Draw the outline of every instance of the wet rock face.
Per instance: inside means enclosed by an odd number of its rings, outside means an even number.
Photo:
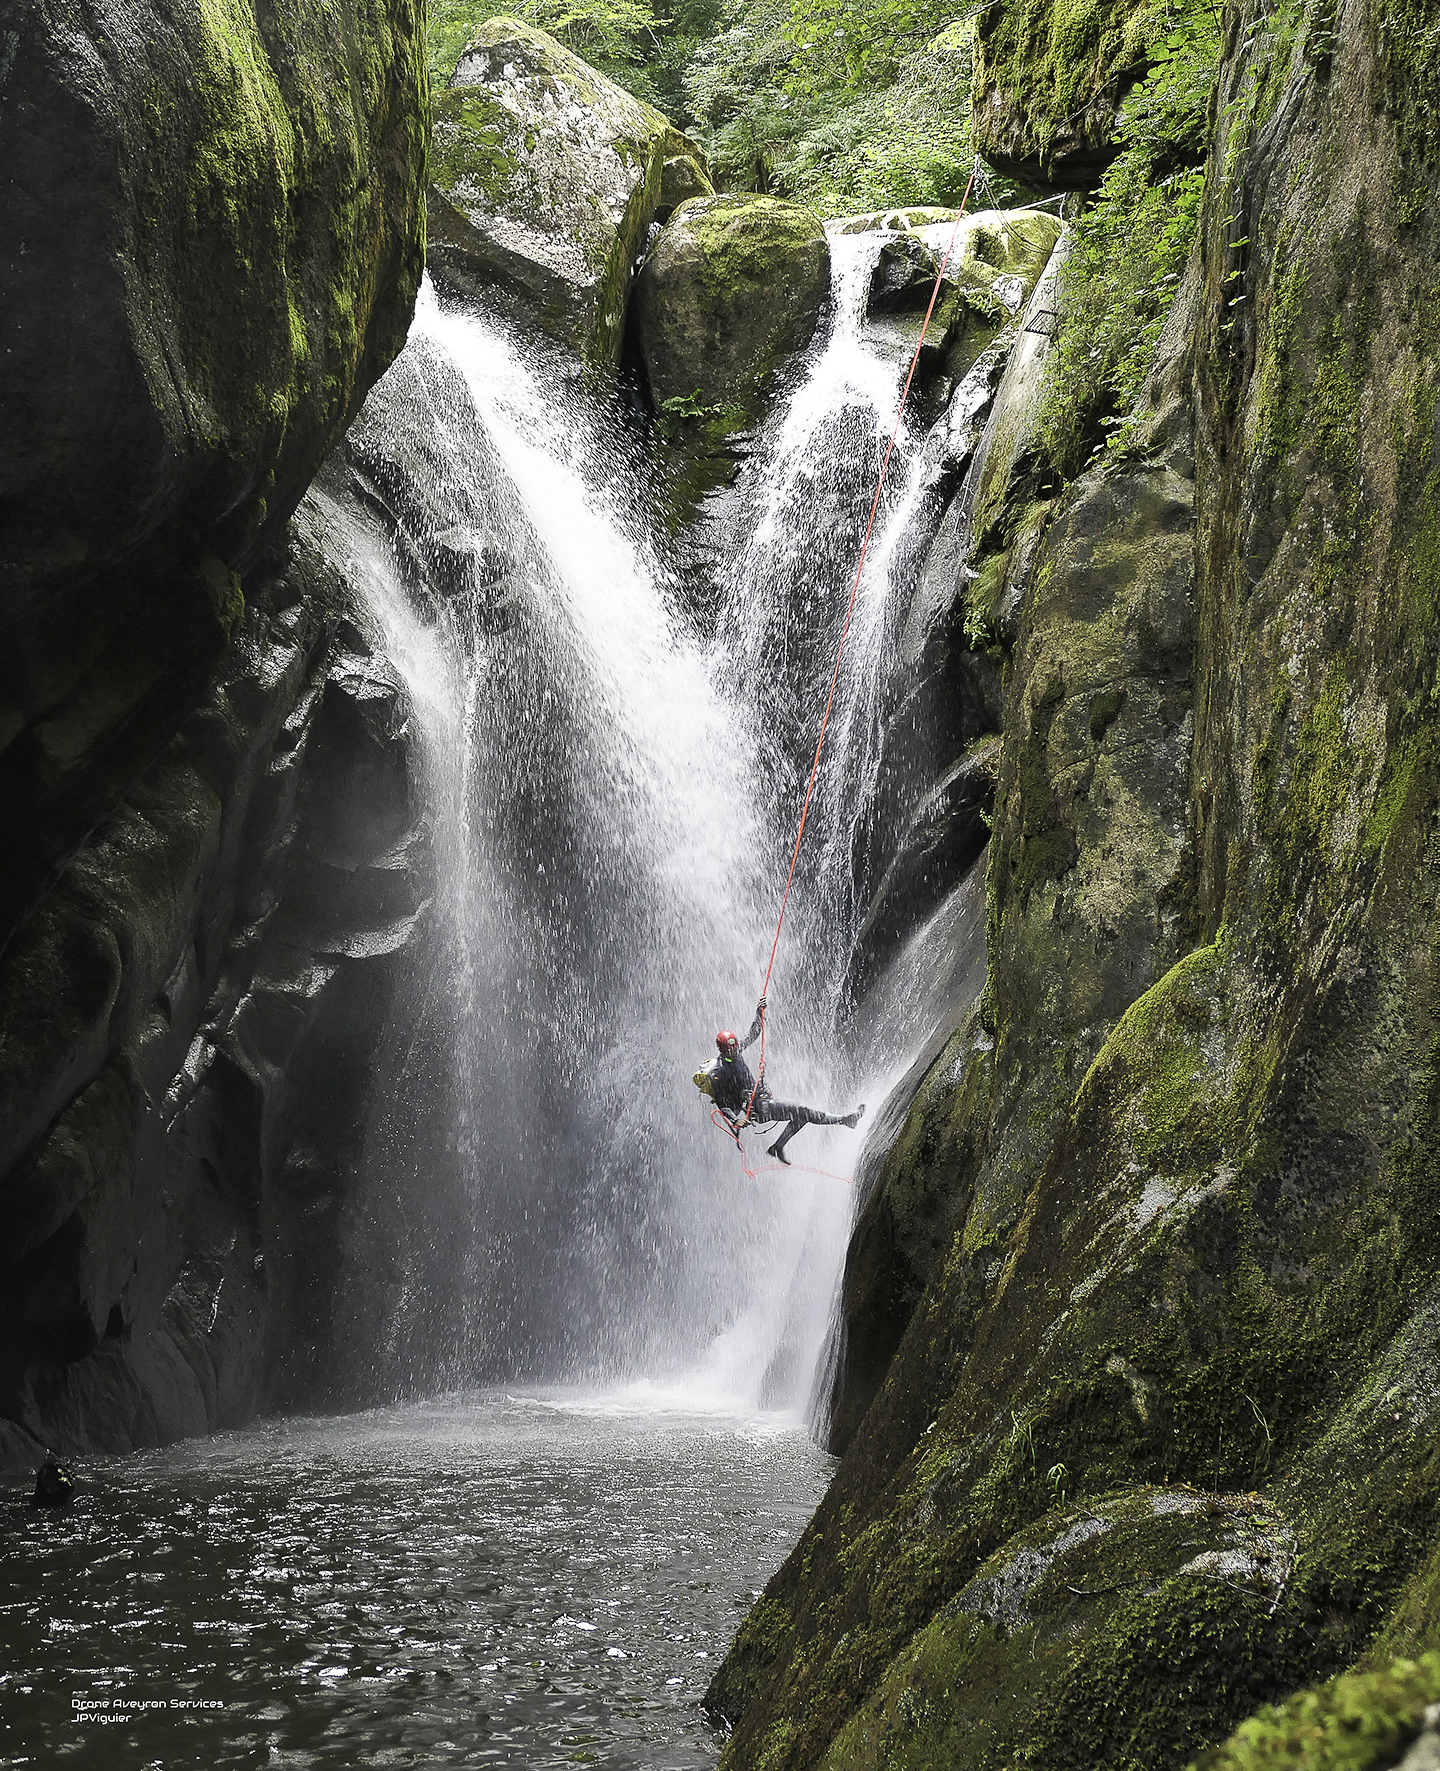
[[[11,1432],[69,1453],[124,1450],[243,1420],[258,1405],[308,1396],[324,1361],[340,1208],[359,1152],[370,1060],[427,885],[428,851],[412,786],[404,696],[356,623],[348,589],[325,560],[319,515],[309,505],[284,552],[254,575],[236,639],[196,710],[85,844],[0,960],[0,1168],[8,1221],[0,1312],[0,1407]]]
[[[1201,238],[1141,402],[1138,447],[1061,488],[1037,486],[1020,427],[976,504],[983,531],[970,603],[1001,659],[1002,725],[990,859],[987,987],[889,1131],[851,1247],[844,1305],[856,1361],[837,1398],[849,1445],[815,1521],[746,1623],[709,1699],[735,1726],[725,1765],[1187,1764],[1255,1708],[1372,1654],[1377,1665],[1428,1643],[1437,1589],[1436,1118],[1434,671],[1440,655],[1434,509],[1440,349],[1428,313],[1440,212],[1433,147],[1440,99],[1429,35],[1434,13],[1354,9],[1268,31],[1253,7],[1235,20],[1222,65]],[[1201,1501],[1179,1547],[1116,1511],[1183,1484]],[[1406,1688],[1410,1735],[1434,1689]],[[1083,1542],[1059,1539],[1088,1517],[1112,1525]],[[1047,1626],[1067,1647],[1047,1679]],[[1249,1732],[1219,1762],[1251,1765]]]
[[[692,400],[698,408],[735,412],[740,422],[757,416],[775,368],[809,342],[829,291],[829,250],[822,224],[808,209],[779,199],[756,196],[717,196],[692,199],[677,210],[647,257],[638,280],[635,299],[637,336],[655,404]]]
[[[613,370],[618,361],[633,264],[659,208],[710,184],[703,155],[658,112],[607,80],[543,31],[503,16],[483,25],[461,55],[449,89],[436,96],[430,177],[429,260],[435,276],[460,288],[499,299],[518,320],[572,346],[587,363]]]
[[[1148,39],[1155,22],[1144,0],[1010,0],[977,16],[972,97],[977,148],[993,166],[1029,184],[1065,189],[1092,189],[1118,151],[1114,120],[1121,101],[1148,64]]]
[[[422,268],[427,92],[420,11],[408,1],[173,9],[65,2],[0,10],[0,273],[6,424],[0,442],[0,903],[0,1185],[7,1225],[0,1261],[0,1456],[129,1449],[244,1418],[259,1400],[301,1393],[325,1340],[334,1220],[357,1135],[359,1100],[395,960],[417,915],[423,866],[399,686],[373,658],[310,515],[290,534],[286,525],[325,455],[404,341]]]
[[[917,372],[916,411],[944,402],[924,446],[936,469],[936,498],[943,511],[902,618],[882,702],[879,765],[869,802],[860,808],[854,845],[856,881],[864,907],[845,985],[846,1002],[856,1004],[904,939],[932,914],[978,856],[986,843],[999,754],[994,738],[1004,717],[999,671],[975,619],[970,562],[975,510],[997,452],[1009,463],[1027,424],[1043,362],[1045,336],[1031,321],[1036,309],[1050,304],[1059,222],[1043,212],[982,212],[961,222]],[[905,357],[911,354],[951,231],[922,211],[924,234],[911,233],[907,214],[898,215],[871,273],[869,336],[888,324]]]
[[[70,1],[0,10],[0,322],[6,419],[0,439],[0,809],[9,853],[0,892],[0,943],[52,880],[65,854],[166,741],[202,686],[241,609],[236,577],[286,521],[326,452],[405,337],[422,262],[426,90],[420,13],[412,1],[174,9]]]

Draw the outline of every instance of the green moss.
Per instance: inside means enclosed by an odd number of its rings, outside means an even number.
[[[1371,854],[1382,849],[1424,808],[1423,791],[1428,782],[1434,758],[1434,729],[1429,729],[1391,753],[1365,827],[1364,846]]]
[[[1273,459],[1289,453],[1299,437],[1303,415],[1296,395],[1295,368],[1301,323],[1306,310],[1306,298],[1309,276],[1305,255],[1287,233],[1282,231],[1275,249],[1273,277],[1274,294],[1267,313],[1257,373],[1259,394],[1258,405],[1264,448]]]
[[[1073,126],[1079,112],[1108,103],[1111,115],[1118,99],[1120,77],[1136,71],[1145,61],[1147,29],[1155,11],[1148,0],[1020,0],[983,11],[977,21],[976,105],[993,84],[1019,112],[1042,160],[1062,129]]]
[[[1420,1729],[1426,1707],[1440,1698],[1440,1654],[1430,1652],[1417,1661],[1399,1659],[1383,1670],[1344,1674],[1313,1690],[1299,1693],[1280,1706],[1270,1706],[1242,1724],[1224,1745],[1198,1760],[1196,1771],[1362,1771],[1394,1765]]]
[[[402,344],[422,266],[425,142],[428,115],[415,0],[390,0],[361,14],[293,0],[256,10],[248,0],[202,0],[186,17],[182,68],[171,69],[158,45],[125,160],[142,226],[136,242],[137,346],[154,404],[167,426],[210,457],[207,499],[228,511],[224,547],[236,554],[296,499],[364,391]]]
[[[1051,728],[1065,696],[1064,680],[1056,675],[1047,684],[1033,706],[1027,732],[1018,754],[1014,791],[1002,810],[997,807],[997,827],[1001,832],[997,884],[997,912],[1002,918],[1011,901],[1023,912],[1032,893],[1048,881],[1059,878],[1074,865],[1078,851],[1072,831],[1062,817],[1049,777],[1047,755]]]
[[[1432,161],[1440,150],[1440,72],[1435,51],[1438,17],[1432,0],[1368,0],[1365,9],[1367,28],[1379,62],[1388,107],[1398,123],[1407,158],[1414,164]]]
[[[514,115],[484,86],[466,86],[439,93],[434,104],[434,128],[430,170],[432,184],[447,194],[475,186],[492,204],[500,205],[512,188],[520,125]]]
[[[1122,688],[1113,688],[1103,692],[1092,699],[1089,712],[1089,727],[1092,738],[1097,742],[1103,741],[1104,737],[1122,710],[1126,699],[1126,691]]]
[[[1412,526],[1402,570],[1409,617],[1417,630],[1425,632],[1430,629],[1440,598],[1440,469],[1432,469],[1427,477],[1423,492],[1413,508]],[[1432,436],[1434,416],[1432,397],[1429,415]]]

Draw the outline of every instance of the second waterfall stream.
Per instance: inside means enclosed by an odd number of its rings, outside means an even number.
[[[745,1413],[804,1408],[826,1338],[855,1201],[846,1181],[795,1171],[749,1177],[690,1080],[723,1025],[745,1032],[759,990],[850,579],[904,370],[866,348],[859,323],[873,237],[836,240],[833,310],[728,495],[718,527],[734,529],[711,640],[693,625],[647,529],[644,459],[629,427],[492,318],[448,308],[427,284],[406,351],[371,397],[319,493],[334,555],[344,559],[414,710],[437,864],[425,962],[408,981],[369,1135],[365,1182],[348,1230],[357,1392],[416,1394],[512,1379],[573,1384]],[[916,1031],[879,1038],[856,1064],[833,1033],[852,923],[847,819],[868,766],[892,575],[915,566],[905,526],[925,494],[923,451],[904,433],[860,594],[801,871],[773,983],[767,1070],[776,1093],[844,1110],[854,1095],[875,1105],[915,1053]],[[806,1130],[792,1158],[848,1177],[858,1166],[861,1133]]]

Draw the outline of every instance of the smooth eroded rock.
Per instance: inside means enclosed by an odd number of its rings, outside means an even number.
[[[421,265],[425,92],[422,18],[414,0],[355,1],[163,6],[62,0],[47,6],[7,7],[0,128],[0,279],[6,422],[0,429],[0,623],[43,606],[50,586],[115,560],[180,515],[232,567],[295,506],[329,446],[405,339]]]
[[[0,877],[0,946],[53,882],[66,855],[100,820],[196,705],[217,654],[238,629],[242,575],[294,509],[326,453],[404,341],[422,268],[424,163],[428,113],[421,13],[414,0],[205,4],[58,0],[52,5],[0,5],[0,358],[0,809],[8,855]]]
[[[461,56],[450,87],[436,97],[430,178],[429,261],[435,276],[466,291],[498,295],[515,317],[572,346],[587,362],[612,369],[618,360],[626,299],[634,263],[661,198],[666,160],[683,140],[660,112],[619,88],[541,30],[512,18],[498,17],[482,25]]]

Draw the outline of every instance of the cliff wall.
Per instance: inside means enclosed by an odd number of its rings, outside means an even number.
[[[0,12],[0,392],[0,821],[7,853],[0,894],[0,1170],[7,1228],[0,1257],[0,1456],[130,1447],[240,1418],[263,1395],[298,1395],[326,1331],[327,1231],[353,1145],[378,989],[418,904],[423,863],[398,686],[375,660],[311,515],[286,527],[321,461],[405,338],[422,264],[427,94],[420,9],[406,0],[381,5],[6,3]]]
[[[1185,1764],[1255,1706],[1381,1648],[1403,1652],[1426,1637],[1440,1501],[1435,1333],[1436,897],[1436,406],[1437,103],[1434,7],[1337,6],[1228,12],[1199,238],[1123,451],[1108,451],[1058,495],[1014,469],[991,568],[1016,618],[1001,644],[1005,705],[988,879],[988,976],[983,996],[931,1068],[879,1171],[850,1255],[845,1314],[870,1326],[871,1369],[842,1371],[836,1415],[849,1441],[830,1492],[795,1551],[743,1626],[709,1700],[734,1725],[726,1765]]]

